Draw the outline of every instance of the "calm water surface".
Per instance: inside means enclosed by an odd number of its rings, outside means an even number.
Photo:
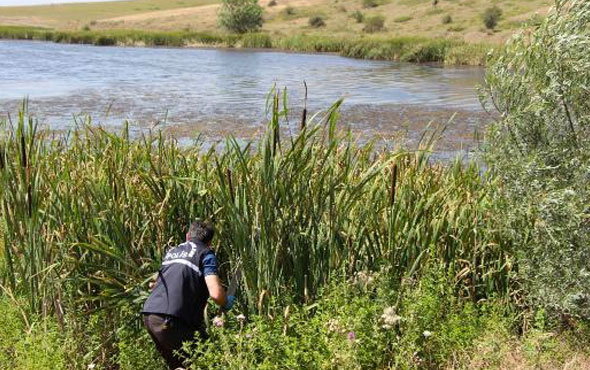
[[[303,81],[307,81],[309,89],[309,105],[312,110],[324,109],[340,97],[345,99],[344,110],[350,118],[350,124],[369,130],[384,126],[395,118],[412,120],[412,112],[465,112],[473,126],[480,110],[475,87],[482,79],[483,70],[479,68],[448,68],[380,61],[364,61],[329,55],[229,50],[101,47],[34,42],[0,41],[0,111],[14,113],[24,96],[30,99],[30,110],[53,129],[63,129],[73,126],[73,116],[92,115],[94,121],[104,125],[117,126],[127,119],[145,126],[160,122],[183,126],[182,135],[190,136],[192,130],[220,130],[233,131],[262,125],[265,120],[265,104],[268,91],[275,85],[288,90],[291,108],[298,110],[302,107]]]

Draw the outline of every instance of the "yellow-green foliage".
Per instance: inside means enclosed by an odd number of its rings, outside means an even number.
[[[30,311],[23,309],[25,302],[12,300],[6,295],[0,294],[0,343],[0,368],[5,369],[23,370],[52,369],[61,370],[67,368],[66,354],[67,350],[64,340],[65,336],[61,335],[57,325],[49,319],[36,321],[36,315],[31,315]]]

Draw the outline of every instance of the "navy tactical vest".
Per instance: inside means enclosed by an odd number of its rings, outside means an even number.
[[[204,325],[204,311],[209,295],[203,273],[202,258],[211,251],[207,246],[200,242],[193,240],[179,245],[168,251],[164,258],[155,287],[148,298],[143,307],[142,313],[150,313],[170,315],[178,318],[197,329]]]

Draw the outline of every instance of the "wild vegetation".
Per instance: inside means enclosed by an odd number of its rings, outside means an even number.
[[[404,37],[390,38],[382,36],[369,36],[350,38],[343,38],[328,36],[307,36],[297,35],[274,38],[265,33],[225,34],[221,33],[205,33],[189,31],[159,32],[152,32],[125,30],[97,31],[56,31],[34,28],[0,26],[0,38],[9,39],[50,41],[62,43],[89,44],[100,46],[114,46],[119,45],[135,46],[139,45],[150,46],[208,46],[262,48],[273,48],[290,51],[309,52],[325,52],[338,53],[343,56],[365,59],[407,61],[405,62],[438,62],[452,64],[483,65],[489,48],[485,45],[477,45],[443,39],[425,39],[417,37]],[[374,32],[383,27],[384,19],[377,16],[366,20],[367,32]]]
[[[498,55],[487,72],[487,105],[502,112],[502,120],[493,125],[488,136],[487,162],[493,164],[496,173],[504,185],[502,201],[514,205],[506,213],[506,227],[523,248],[518,252],[527,256],[520,261],[520,277],[534,305],[540,305],[549,311],[590,319],[590,267],[587,262],[590,255],[590,121],[590,103],[587,98],[590,84],[590,63],[588,48],[590,44],[590,3],[582,1],[557,1],[555,13],[531,35],[523,34],[511,41],[503,54]]]
[[[589,366],[589,235],[590,107],[586,98],[589,84],[590,3],[582,0],[557,0],[555,12],[531,34],[523,34],[490,60],[481,101],[499,113],[484,141],[481,162],[435,162],[428,155],[444,128],[432,128],[417,150],[381,150],[369,144],[360,145],[338,127],[339,102],[320,114],[289,123],[285,92],[273,91],[269,96],[268,130],[260,142],[245,144],[228,137],[224,145],[205,150],[198,140],[187,148],[153,131],[132,139],[127,128],[118,134],[89,124],[62,135],[40,129],[24,110],[12,120],[3,120],[0,141],[0,289],[0,359],[2,367],[22,369],[47,368],[159,369],[163,368],[137,317],[148,290],[148,283],[166,248],[182,240],[188,221],[195,217],[214,219],[219,231],[215,243],[225,281],[239,264],[243,267],[236,312],[225,315],[209,328],[212,341],[187,344],[187,357],[195,368],[251,369],[514,368],[583,368]],[[209,319],[218,313],[210,307]]]

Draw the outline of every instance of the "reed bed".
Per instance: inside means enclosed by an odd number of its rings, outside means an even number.
[[[165,249],[182,240],[190,218],[213,219],[219,232],[216,246],[224,278],[240,263],[243,269],[239,299],[244,308],[260,312],[274,296],[299,302],[311,301],[318,290],[333,277],[390,266],[394,279],[410,278],[433,263],[446,268],[456,281],[456,294],[475,300],[510,292],[511,248],[495,233],[488,189],[476,164],[432,164],[429,159],[430,139],[417,151],[383,151],[368,145],[358,146],[350,136],[337,130],[339,102],[322,114],[304,120],[301,130],[292,137],[280,138],[280,125],[286,124],[287,112],[280,107],[278,94],[271,99],[272,113],[266,135],[255,145],[241,145],[230,137],[223,147],[204,151],[199,141],[192,147],[180,147],[175,140],[151,132],[139,138],[130,138],[128,128],[118,135],[98,127],[82,126],[62,136],[38,130],[35,122],[22,111],[14,122],[3,121],[0,142],[1,225],[4,249],[0,281],[4,289],[29,298],[33,310],[61,314],[68,302],[83,303],[87,309],[137,307],[147,295],[147,282],[158,267]]]
[[[0,39],[34,40],[76,44],[88,44],[100,46],[156,46],[177,47],[198,46],[276,49],[303,52],[324,52],[337,53],[343,56],[363,59],[386,60],[423,63],[433,62],[457,65],[484,65],[489,45],[467,43],[459,41],[440,38],[400,37],[361,36],[356,38],[310,35],[272,36],[266,33],[248,33],[243,35],[186,31],[161,31],[117,30],[63,31],[39,28],[8,26],[0,26]]]

